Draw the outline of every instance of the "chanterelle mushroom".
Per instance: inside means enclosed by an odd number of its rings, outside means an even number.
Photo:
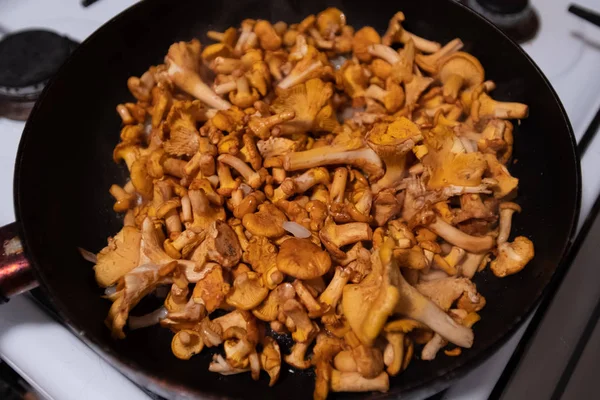
[[[534,247],[532,242],[527,237],[519,236],[512,242],[505,242],[498,245],[498,254],[496,259],[491,263],[490,267],[495,275],[499,277],[504,277],[518,272],[523,269],[528,262],[534,257]]]
[[[327,252],[322,250],[308,239],[291,238],[284,241],[280,248],[277,258],[277,268],[285,274],[301,279],[311,279],[322,276],[330,269],[331,263],[331,259]]]
[[[479,303],[479,296],[474,284],[469,280],[465,278],[454,278],[450,277],[427,282],[420,282],[415,286],[417,290],[432,300],[437,305],[447,312],[455,301],[464,294],[466,294],[468,299],[473,303]]]
[[[230,107],[230,103],[222,99],[211,90],[210,87],[203,82],[198,74],[197,69],[200,64],[200,50],[201,46],[199,41],[195,39],[189,42],[180,42],[172,45],[165,60],[168,66],[168,75],[178,87],[192,95],[212,107],[219,109],[226,109]]]
[[[206,247],[207,255],[208,259],[216,262],[222,266],[227,268],[235,266],[240,260],[242,252],[237,236],[230,226],[225,222],[217,220],[210,225],[207,231],[206,238],[203,243]]]
[[[248,19],[221,32],[209,31],[206,36],[217,43],[202,47],[197,39],[172,44],[162,64],[126,81],[134,100],[117,105],[116,111],[123,124],[113,154],[114,162],[124,161],[129,178],[110,187],[115,212],[123,213],[123,227],[96,257],[82,250],[83,257],[95,263],[96,280],[112,303],[106,323],[114,336],[122,339],[126,322],[130,330],[157,323],[175,333],[171,347],[175,356],[185,360],[207,347],[218,347],[208,370],[225,375],[249,372],[255,381],[265,369],[273,386],[281,373],[282,359],[297,369],[315,368],[314,400],[324,400],[330,391],[388,390],[389,378],[406,370],[416,350],[423,359],[433,359],[448,342],[454,346],[443,353],[454,357],[473,344],[472,328],[486,302],[475,275],[491,262],[490,271],[499,278],[520,271],[534,255],[533,243],[522,235],[510,242],[513,213],[521,208],[513,202],[520,181],[509,172],[518,125],[508,119],[527,117],[528,105],[492,99],[496,83],[485,80],[483,65],[462,50],[463,42],[457,37],[443,46],[404,30],[404,13],[394,14],[383,37],[369,25],[356,30],[348,24],[343,10],[331,7],[293,23]],[[146,316],[135,316],[135,305],[154,290],[158,299],[162,289],[169,289],[161,307]],[[290,353],[282,356],[277,340],[287,340]]]
[[[443,94],[446,101],[450,103],[455,102],[458,96],[459,91],[464,87],[470,88],[484,82],[484,70],[480,63],[476,58],[469,54],[464,52],[456,52],[440,61],[438,68],[438,75],[440,80],[443,84]]]
[[[374,126],[367,134],[366,139],[369,146],[375,150],[385,163],[386,171],[385,175],[372,185],[372,189],[375,193],[388,188],[392,188],[398,185],[404,177],[405,171],[405,155],[423,138],[419,129],[413,122],[404,117],[402,117],[390,124],[381,123]]]
[[[399,280],[399,270],[392,260],[392,254],[393,242],[389,238],[379,250],[373,253],[371,260],[372,270],[359,284],[346,285],[343,290],[342,304],[345,316],[357,337],[363,343],[370,346],[379,334],[388,316],[392,314],[399,298],[399,292],[396,286]]]
[[[260,356],[261,367],[269,374],[270,378],[269,386],[273,386],[277,381],[279,377],[281,366],[281,355],[279,346],[276,340],[268,336],[263,339],[263,350]]]
[[[242,222],[245,228],[254,235],[259,236],[263,236],[269,238],[277,238],[282,236],[286,233],[282,225],[287,219],[285,215],[275,205],[264,203],[259,206],[259,211],[253,214],[248,214],[244,215]]]
[[[109,238],[108,245],[97,254],[97,262],[94,268],[96,280],[100,286],[107,287],[113,284],[119,279],[138,265],[141,239],[141,234],[137,228],[125,226],[114,238]]]

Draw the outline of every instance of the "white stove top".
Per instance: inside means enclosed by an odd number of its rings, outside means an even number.
[[[110,366],[65,328],[50,317],[26,296],[21,296],[0,307],[0,356],[47,399],[149,399],[147,395]],[[600,106],[600,29],[589,24],[567,13],[568,0],[532,0],[533,4],[540,16],[541,28],[535,40],[523,46],[546,74],[561,98],[579,140]],[[83,8],[77,0],[5,0],[0,3],[0,32],[10,32],[26,28],[41,27],[51,29],[82,41],[106,21],[136,1],[132,0],[102,0],[88,8]],[[524,325],[499,351],[475,370],[460,380],[445,394],[444,399],[484,399],[488,397],[525,330]],[[24,124],[0,118],[0,188],[3,194],[0,198],[0,226],[14,221],[12,189],[15,155]],[[583,182],[583,195],[580,222],[586,218],[596,198],[600,193],[600,181],[596,172],[600,166],[600,138],[594,138],[582,160]],[[578,0],[579,5],[600,11],[596,0]]]

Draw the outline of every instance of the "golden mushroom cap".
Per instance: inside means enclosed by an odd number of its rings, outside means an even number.
[[[313,243],[309,239],[291,238],[281,244],[279,253],[277,257],[277,268],[282,272],[288,275],[301,279],[312,279],[323,275],[331,268],[331,259],[328,253]]]
[[[172,339],[171,348],[174,355],[178,358],[184,360],[188,360],[194,355],[200,353],[204,347],[204,343],[199,333],[192,330],[186,329],[178,332]]]

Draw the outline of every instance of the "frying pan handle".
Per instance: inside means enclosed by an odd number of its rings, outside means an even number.
[[[0,228],[0,243],[2,247],[0,250],[0,303],[4,303],[11,297],[30,290],[38,286],[30,264],[25,256],[21,242],[18,236],[18,226],[16,222]]]

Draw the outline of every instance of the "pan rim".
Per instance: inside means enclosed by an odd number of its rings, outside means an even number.
[[[33,109],[24,129],[18,149],[15,167],[14,182],[14,200],[16,217],[25,251],[34,268],[34,272],[44,292],[56,307],[58,313],[65,324],[72,332],[98,354],[130,379],[156,393],[169,398],[192,398],[196,397],[220,399],[225,397],[210,393],[202,392],[193,387],[164,380],[145,371],[143,367],[133,360],[122,356],[110,348],[106,348],[95,338],[87,335],[69,315],[68,306],[62,302],[49,286],[39,260],[29,249],[29,239],[35,230],[23,227],[21,196],[21,187],[23,183],[20,178],[24,155],[33,135],[32,123],[39,109],[44,106],[44,101],[66,68],[89,43],[93,43],[106,30],[147,6],[147,2],[138,2],[109,20],[82,42],[47,85]],[[515,318],[499,338],[476,354],[457,363],[450,369],[408,385],[401,391],[392,386],[388,392],[376,398],[392,397],[400,394],[405,395],[429,388],[436,392],[442,390],[451,385],[453,381],[465,375],[477,367],[494,354],[510,339],[525,320],[529,317],[540,302],[557,284],[558,279],[568,271],[570,251],[574,241],[581,205],[582,189],[580,160],[572,127],[563,105],[549,81],[537,65],[522,48],[488,20],[464,5],[455,1],[447,0],[450,6],[459,7],[473,18],[479,19],[511,44],[529,63],[541,78],[558,106],[571,142],[571,150],[575,164],[575,208],[572,212],[569,233],[559,260],[552,274],[534,300],[523,311],[520,318]]]

